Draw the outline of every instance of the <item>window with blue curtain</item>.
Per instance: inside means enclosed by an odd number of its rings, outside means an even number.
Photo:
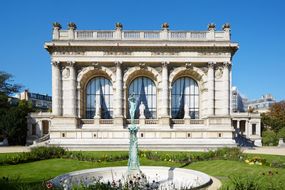
[[[96,101],[100,101],[101,109],[101,118],[104,119],[111,119],[113,116],[113,89],[112,84],[110,80],[104,77],[95,77],[88,82],[86,90],[86,118],[90,119],[94,117],[97,103],[96,102]]]
[[[173,83],[171,97],[171,106],[172,104],[171,110],[172,118],[177,119],[183,119],[184,117],[185,112],[184,108],[186,104],[190,110],[186,110],[190,113],[187,114],[189,115],[191,119],[198,119],[199,117],[199,90],[198,85],[196,81],[189,77],[183,77],[178,79]]]
[[[128,90],[128,96],[132,95],[133,93],[136,98],[137,105],[136,108],[135,115],[135,119],[139,119],[139,107],[142,101],[145,107],[145,118],[148,119],[156,118],[157,116],[157,106],[156,87],[154,83],[150,78],[146,77],[139,77],[134,80],[131,83]],[[128,112],[128,118],[130,118],[130,114]]]

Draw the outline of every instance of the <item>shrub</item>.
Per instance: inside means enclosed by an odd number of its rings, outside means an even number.
[[[66,152],[64,148],[52,146],[53,147],[39,147],[33,148],[32,147],[31,152],[25,152],[17,154],[8,155],[4,158],[0,160],[0,165],[11,164],[15,165],[13,164],[25,163],[34,161],[47,159],[58,158],[63,157],[65,153]]]
[[[7,190],[47,190],[47,189],[44,184],[45,183],[25,183],[19,178],[13,178],[5,177],[1,177],[0,180],[0,189]]]
[[[226,148],[221,148],[216,150],[215,152],[214,150],[214,157],[215,159],[232,160],[241,160],[243,158],[243,154],[240,148],[232,148],[224,147]]]
[[[266,130],[268,131],[264,131],[262,134],[262,144],[266,146],[272,145],[276,146],[278,144],[278,140],[275,132],[274,131]]]
[[[282,128],[278,131],[277,136],[278,140],[281,138],[283,138],[283,142],[285,139],[285,128]]]
[[[279,190],[285,189],[284,188],[285,183],[281,175],[276,171],[269,170],[269,171],[258,174],[260,175],[244,174],[238,174],[230,176],[229,177],[229,181],[224,184],[221,189],[222,190],[266,190],[270,189]]]

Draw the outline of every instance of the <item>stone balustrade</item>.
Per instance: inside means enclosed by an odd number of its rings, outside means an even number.
[[[114,31],[97,31],[91,30],[93,31],[77,30],[79,31],[74,31],[75,33],[73,41],[74,40],[107,40],[105,39],[112,40],[172,40],[174,41],[179,40],[183,41],[187,40],[192,41],[206,41],[210,40],[219,41],[224,41],[229,40],[229,38],[228,33],[226,33],[222,31],[215,31],[213,36],[211,31],[168,31],[165,39],[161,34],[161,31],[125,31],[121,32],[121,34],[116,36]],[[55,39],[58,40],[68,40],[70,39],[69,34],[67,30],[62,30],[60,31],[59,32],[59,39]]]
[[[229,25],[223,26],[223,30],[217,32],[214,24],[206,31],[172,31],[167,28],[164,28],[161,30],[139,31],[135,30],[122,30],[122,27],[118,28],[114,30],[76,30],[76,27],[69,28],[68,30],[61,30],[61,27],[54,27],[53,34],[53,40],[159,40],[180,41],[178,40],[185,41],[230,41],[230,30]]]

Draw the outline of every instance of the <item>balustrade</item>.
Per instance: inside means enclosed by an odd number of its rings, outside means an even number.
[[[215,32],[212,38],[209,31],[199,31],[195,32],[189,31],[167,31],[168,35],[164,35],[163,31],[120,31],[122,32],[118,35],[122,35],[122,38],[118,38],[116,32],[111,30],[110,31],[80,30],[75,30],[75,40],[92,40],[90,39],[97,40],[107,39],[114,40],[169,40],[187,40],[191,41],[191,40],[195,41],[200,40],[227,40],[229,39],[227,35],[224,31],[215,31]],[[69,35],[68,30],[60,30],[59,33],[59,39],[56,40],[67,40],[69,39]]]

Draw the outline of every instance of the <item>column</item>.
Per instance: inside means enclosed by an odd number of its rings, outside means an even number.
[[[122,62],[118,61],[119,62],[115,62],[116,68],[116,83],[115,81],[116,89],[115,93],[114,116],[115,120],[114,124],[121,125],[123,124],[123,116],[122,112],[123,108],[123,89],[122,74],[122,70],[121,65],[122,67]]]
[[[216,115],[215,114],[215,102],[214,91],[215,89],[214,84],[215,86],[214,79],[214,72],[215,62],[208,62],[208,83],[207,81],[208,85],[208,116]]]
[[[237,120],[237,124],[236,131],[237,132],[236,136],[239,136],[237,135],[241,134],[240,129],[240,120]]]
[[[75,62],[68,62],[68,67],[70,71],[70,76],[69,80],[70,86],[69,85],[70,93],[70,115],[74,117],[76,117],[77,116],[76,111],[76,75]]]
[[[169,117],[168,110],[168,104],[169,106],[168,97],[169,97],[168,90],[169,92],[168,85],[169,87],[168,82],[168,66],[169,62],[162,62],[162,94],[161,98],[162,98],[161,104],[162,102],[161,116],[164,117]]]
[[[245,135],[247,139],[249,136],[249,122],[247,119],[245,122]]]
[[[160,125],[165,126],[169,126],[170,122],[169,111],[168,112],[169,106],[168,108],[169,102],[169,95],[168,90],[169,92],[168,83],[168,66],[169,62],[162,62],[162,87],[160,95],[161,103],[161,109],[156,109],[161,111],[160,115],[159,113],[160,118],[159,121]]]
[[[225,115],[229,115],[230,113],[230,85],[229,76],[229,72],[231,65],[231,63],[229,62],[224,62],[223,76],[224,88],[224,93],[223,97],[224,99],[223,103],[224,101],[223,108],[223,114]]]
[[[61,106],[62,105],[61,98],[62,85],[61,82],[60,64],[59,62],[58,62],[52,62],[52,111],[53,115],[59,116],[62,115],[62,111]]]

